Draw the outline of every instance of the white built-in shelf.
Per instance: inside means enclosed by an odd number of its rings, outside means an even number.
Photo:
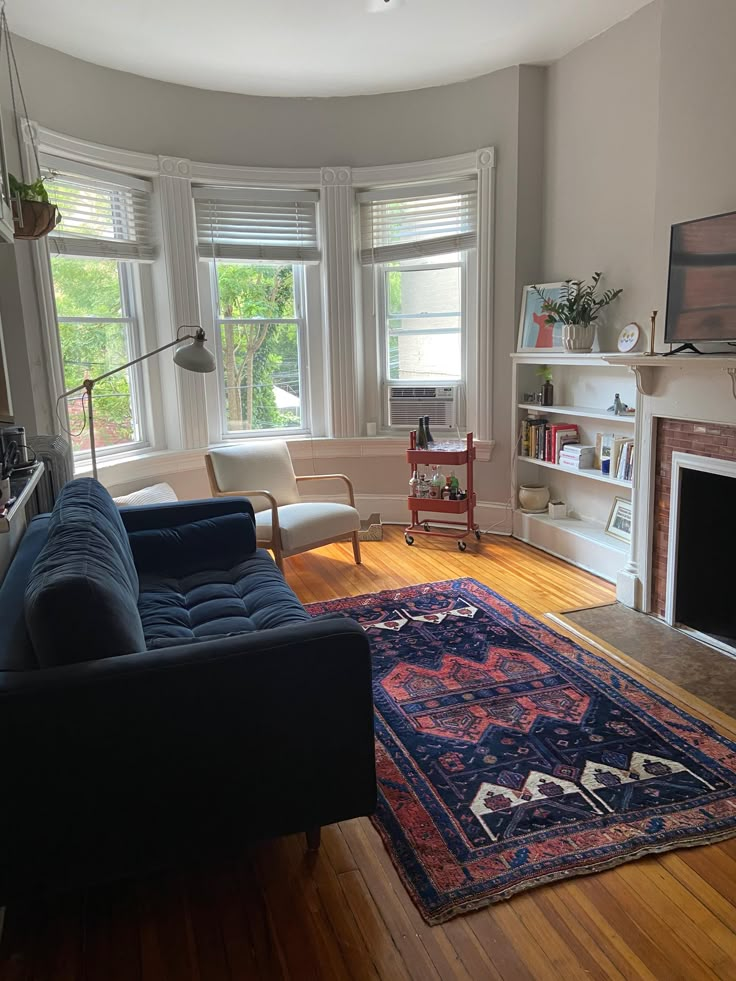
[[[531,402],[529,403],[519,403],[518,408],[527,410],[531,412],[545,414],[558,414],[584,418],[605,420],[613,422],[622,422],[635,425],[635,414],[617,415],[603,410],[590,407],[558,405],[550,406],[544,406],[538,403]]]
[[[518,461],[526,463],[530,463],[534,465],[559,471],[577,476],[604,482],[608,484],[628,488],[632,487],[632,481],[623,480],[606,475],[596,469],[575,469],[551,462],[542,460],[535,457],[519,456]]]
[[[547,514],[528,514],[519,510],[519,515],[532,524],[537,523],[556,529],[561,530],[586,541],[624,555],[629,555],[629,545],[607,534],[602,524],[585,519],[570,516],[560,519],[553,519]]]
[[[16,517],[22,514],[43,472],[44,468],[43,463],[38,463],[30,473],[11,508],[0,515],[0,534],[10,532],[11,523]]]
[[[511,358],[517,363],[578,366],[610,367],[610,363],[607,359],[611,357],[610,353],[602,352],[576,353],[561,351],[541,352],[516,352],[511,354]]]

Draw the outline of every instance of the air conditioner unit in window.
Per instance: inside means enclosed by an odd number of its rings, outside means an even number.
[[[416,428],[419,416],[429,415],[432,430],[448,430],[455,429],[457,425],[458,386],[429,386],[414,384],[393,384],[387,386],[388,406],[388,426],[397,428],[412,429]]]

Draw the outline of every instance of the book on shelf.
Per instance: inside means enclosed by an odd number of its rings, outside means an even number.
[[[596,433],[595,453],[594,466],[603,472],[603,465],[605,460],[610,460],[612,447],[615,437],[615,433]]]
[[[569,444],[565,446],[560,454],[559,461],[560,465],[574,469],[593,469],[595,447],[591,446],[585,446],[578,444]]]

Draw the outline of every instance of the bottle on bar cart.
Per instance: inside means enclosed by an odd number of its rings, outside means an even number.
[[[434,440],[430,430],[430,419],[429,415],[425,415],[423,420],[424,422],[424,426],[425,434],[428,445],[433,445],[435,441]]]
[[[424,450],[428,449],[428,440],[423,417],[419,417],[416,438],[416,445],[417,449]]]
[[[416,470],[415,468],[409,482],[409,497],[417,497],[418,483],[419,483]]]

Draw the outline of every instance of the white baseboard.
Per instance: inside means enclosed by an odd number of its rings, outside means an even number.
[[[363,494],[356,493],[356,506],[363,518],[367,518],[371,513],[379,512],[383,524],[406,526],[410,520],[407,508],[407,499],[405,495]],[[512,530],[512,508],[508,505],[499,503],[482,501],[477,503],[475,510],[475,519],[484,533],[503,535],[510,535]],[[317,495],[309,494],[310,500],[329,501],[344,501],[344,497],[337,495]]]

